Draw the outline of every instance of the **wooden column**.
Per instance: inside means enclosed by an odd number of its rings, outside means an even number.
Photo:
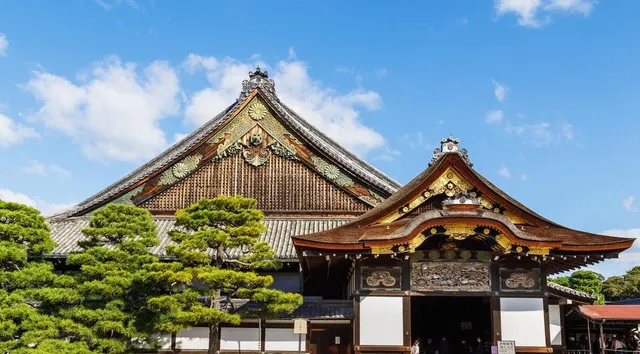
[[[497,345],[497,342],[501,340],[501,327],[500,304],[500,296],[491,296],[490,301],[491,318],[492,330],[492,336],[491,340],[493,345]]]

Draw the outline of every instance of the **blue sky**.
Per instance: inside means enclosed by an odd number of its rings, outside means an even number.
[[[513,0],[405,2],[401,5],[379,1],[357,2],[325,1],[316,3],[233,1],[183,3],[145,0],[48,2],[26,0],[0,2],[0,165],[0,197],[33,204],[48,213],[86,198],[134,169],[231,103],[239,92],[240,82],[257,63],[269,70],[281,98],[314,124],[403,184],[425,168],[440,139],[451,134],[461,139],[478,171],[516,198],[543,215],[569,227],[594,232],[614,231],[620,235],[640,236],[640,189],[637,185],[640,118],[640,28],[636,16],[640,8],[638,1],[542,0]],[[595,267],[606,274],[620,273],[640,262],[640,245],[620,259]]]

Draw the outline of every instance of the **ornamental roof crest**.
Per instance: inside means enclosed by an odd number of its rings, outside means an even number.
[[[240,102],[241,101],[245,100],[251,93],[254,89],[259,88],[264,92],[271,96],[276,97],[275,90],[275,85],[274,80],[270,79],[266,70],[264,72],[258,65],[255,71],[249,72],[249,79],[242,82],[242,89],[239,98]]]
[[[474,165],[470,160],[466,149],[460,149],[459,144],[461,139],[450,136],[447,138],[443,138],[441,141],[441,147],[435,149],[433,155],[432,159],[429,164],[429,166],[433,165],[437,161],[446,154],[451,153],[455,153],[459,154],[463,161],[471,167]]]

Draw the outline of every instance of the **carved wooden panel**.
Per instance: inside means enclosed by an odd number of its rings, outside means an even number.
[[[534,269],[526,270],[522,269],[500,269],[500,289],[503,291],[541,291],[540,276],[540,269]]]
[[[361,269],[361,289],[369,290],[378,289],[401,290],[402,288],[401,280],[402,276],[402,267],[371,267],[363,266]]]
[[[490,265],[486,263],[474,262],[412,262],[411,267],[411,289],[417,291],[440,291],[444,292],[455,291],[480,292],[487,292],[491,290]]]
[[[151,210],[172,211],[187,207],[203,198],[210,198],[220,195],[241,195],[258,199],[258,208],[266,211],[279,211],[361,212],[368,211],[371,207],[347,193],[298,161],[272,156],[267,164],[257,167],[247,164],[242,155],[238,154],[218,161],[212,161],[166,190],[140,205]]]

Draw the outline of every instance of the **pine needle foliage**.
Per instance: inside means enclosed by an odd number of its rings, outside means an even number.
[[[258,240],[266,229],[262,223],[263,213],[257,209],[257,200],[240,196],[221,196],[211,199],[204,199],[175,214],[175,229],[169,232],[175,245],[167,246],[167,254],[175,257],[183,267],[179,272],[184,276],[180,285],[174,288],[171,294],[150,298],[149,306],[162,314],[162,320],[156,323],[157,329],[167,332],[172,332],[194,326],[205,326],[209,328],[209,354],[216,353],[218,349],[217,340],[221,324],[237,325],[250,313],[243,309],[252,307],[261,309],[264,314],[290,313],[303,303],[301,295],[267,288],[274,282],[271,276],[258,274],[259,270],[276,270],[281,266],[268,244]],[[228,254],[233,251],[242,255],[235,260]],[[250,302],[239,307],[235,301],[239,299]]]
[[[75,281],[69,276],[56,274],[52,264],[44,260],[44,255],[52,251],[56,246],[50,236],[49,228],[38,210],[21,204],[0,201],[0,352],[41,354],[60,352],[76,354],[93,353],[84,342],[87,337],[86,328],[71,321],[62,319],[58,315],[58,309],[79,303],[82,299],[74,289]]]
[[[150,248],[158,244],[156,227],[148,210],[129,205],[110,204],[92,214],[89,225],[83,232],[86,238],[78,244],[85,249],[81,252],[69,255],[66,263],[79,269],[75,277],[78,283],[77,290],[83,299],[81,304],[61,311],[62,316],[87,328],[89,333],[88,348],[101,353],[127,353],[133,351],[137,339],[144,340],[149,336],[147,319],[150,313],[145,306],[149,295],[145,280],[145,270],[147,266],[159,263],[158,258],[150,253]]]

